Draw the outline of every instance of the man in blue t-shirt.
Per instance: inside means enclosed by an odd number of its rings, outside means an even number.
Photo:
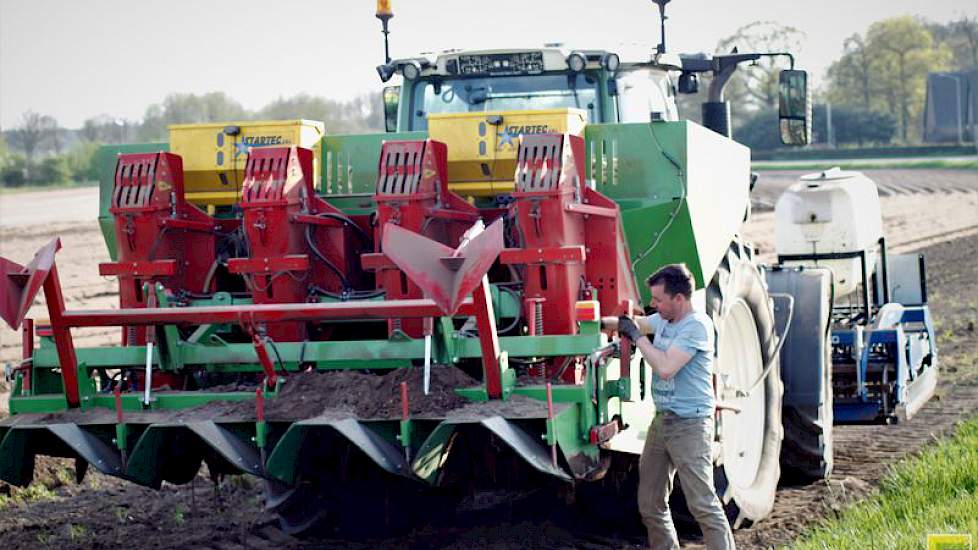
[[[651,306],[658,312],[650,316],[632,319],[626,316],[602,319],[606,328],[614,328],[634,342],[644,358],[652,366],[652,395],[656,408],[656,415],[647,435],[639,469],[640,477],[638,499],[640,513],[653,549],[678,549],[679,545],[668,504],[674,477],[678,472],[687,504],[702,530],[707,549],[734,549],[732,532],[714,487],[711,445],[714,438],[714,418],[715,402],[713,386],[714,328],[710,318],[692,308],[693,277],[684,264],[672,264],[659,269],[646,281],[652,292]]]

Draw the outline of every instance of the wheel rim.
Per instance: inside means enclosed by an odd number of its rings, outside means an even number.
[[[717,364],[720,380],[727,388],[722,394],[742,410],[738,413],[726,409],[721,412],[721,435],[723,464],[728,481],[734,486],[746,488],[752,485],[757,476],[762,458],[765,432],[765,384],[758,384],[747,397],[737,398],[733,394],[736,389],[747,391],[763,372],[763,360],[754,317],[747,303],[742,299],[738,299],[730,305],[722,319]]]

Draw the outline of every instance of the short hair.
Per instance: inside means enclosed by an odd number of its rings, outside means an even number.
[[[646,283],[650,288],[657,285],[663,285],[666,293],[672,296],[679,294],[684,295],[687,299],[691,298],[694,285],[693,276],[684,263],[665,265],[647,278]]]

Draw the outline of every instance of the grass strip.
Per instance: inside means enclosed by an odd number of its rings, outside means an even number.
[[[974,544],[978,545],[978,415],[958,426],[952,436],[925,450],[920,456],[907,458],[897,463],[883,480],[877,494],[842,511],[838,516],[824,520],[799,539],[793,547],[804,550],[844,549],[926,549],[927,534],[954,533],[965,534],[970,533]]]

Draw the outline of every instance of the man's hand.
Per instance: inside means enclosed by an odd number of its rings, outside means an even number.
[[[623,315],[618,318],[618,327],[617,327],[619,334],[635,342],[637,342],[641,336],[641,334],[637,325],[630,317]]]

